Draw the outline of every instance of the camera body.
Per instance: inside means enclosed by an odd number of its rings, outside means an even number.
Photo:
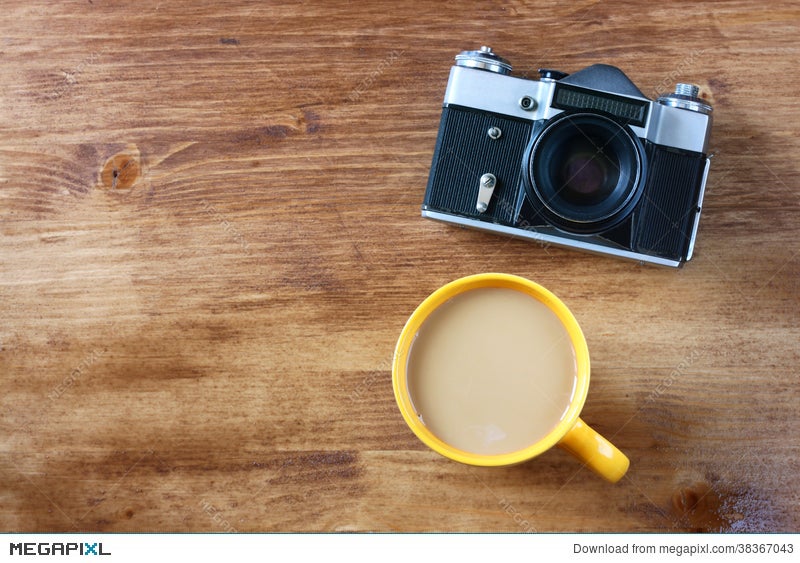
[[[511,77],[511,65],[486,46],[459,54],[450,73],[433,161],[422,209],[423,217],[472,228],[530,239],[540,243],[570,247],[677,268],[692,257],[710,161],[707,154],[712,108],[698,97],[698,87],[679,83],[675,92],[650,101],[616,66],[594,65],[569,75],[554,70],[540,69],[540,81]]]

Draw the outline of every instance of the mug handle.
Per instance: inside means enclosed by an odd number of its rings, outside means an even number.
[[[629,468],[630,462],[628,458],[610,442],[578,418],[575,424],[560,441],[558,445],[575,456],[587,467],[611,483],[615,483],[623,477]]]

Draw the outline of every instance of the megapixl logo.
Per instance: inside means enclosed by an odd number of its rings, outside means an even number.
[[[10,543],[10,555],[85,555],[93,555],[100,556],[111,555],[111,553],[104,551],[103,544],[99,542],[61,543],[53,542],[21,543]]]

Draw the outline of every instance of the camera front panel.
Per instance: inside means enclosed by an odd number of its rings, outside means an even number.
[[[681,261],[689,258],[689,251],[697,218],[701,210],[700,194],[708,158],[700,153],[685,151],[649,143],[647,147],[649,170],[648,178],[637,210],[633,216],[631,249],[637,252]]]
[[[437,211],[483,221],[512,225],[515,221],[517,201],[520,187],[522,157],[531,134],[532,122],[494,113],[452,105],[444,107],[430,175],[422,209]],[[488,208],[482,213],[476,209],[481,175],[491,173],[498,179]]]

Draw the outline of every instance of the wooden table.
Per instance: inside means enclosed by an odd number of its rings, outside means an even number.
[[[800,176],[796,71],[800,10],[795,3],[562,3],[434,4],[373,2],[343,7],[339,3],[117,2],[93,1],[65,3],[6,1],[0,17],[0,315],[0,508],[0,529],[8,531],[524,531],[800,531],[798,336]],[[530,77],[541,66],[573,71],[599,61],[619,66],[649,95],[680,80],[698,83],[714,107],[713,162],[694,260],[681,270],[656,268],[449,227],[419,218],[449,68],[456,52],[488,43]],[[407,429],[394,402],[389,368],[395,341],[408,315],[425,296],[451,279],[487,270],[521,274],[550,288],[571,307],[586,333],[593,360],[593,382],[583,416],[629,455],[632,469],[618,485],[608,485],[558,449],[520,466],[492,470],[463,466],[430,452]]]

